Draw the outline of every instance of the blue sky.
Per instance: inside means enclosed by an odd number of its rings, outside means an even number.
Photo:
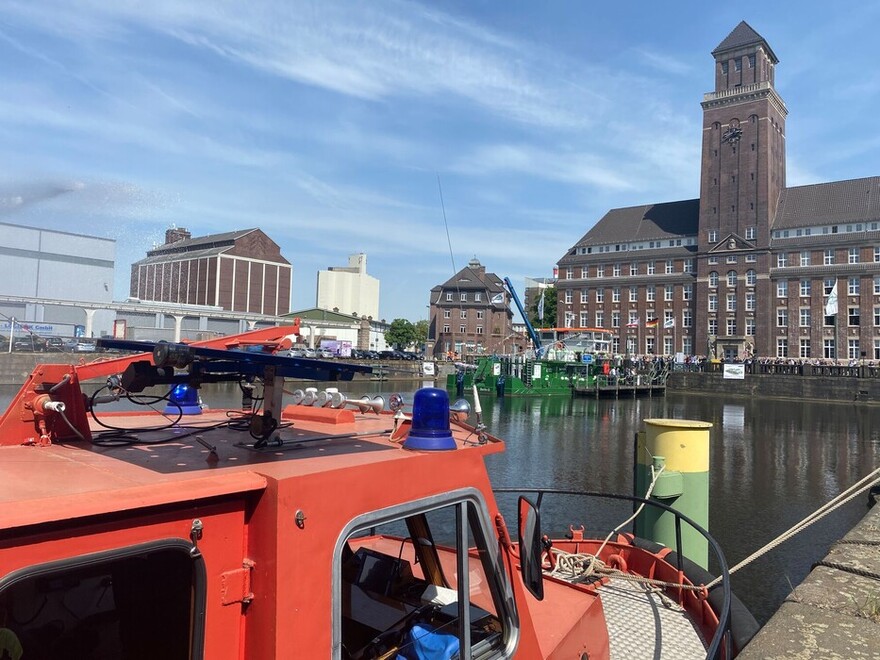
[[[129,269],[174,223],[200,235],[258,226],[277,242],[294,267],[293,309],[314,306],[317,270],[346,263],[349,253],[367,252],[369,273],[381,280],[380,316],[424,319],[430,290],[475,256],[491,271],[511,278],[521,291],[523,276],[550,277],[555,262],[610,208],[698,196],[702,94],[713,90],[713,50],[742,19],[768,40],[778,57],[776,85],[790,112],[787,123],[788,186],[880,175],[879,2],[776,2],[769,7],[704,2],[626,3],[502,1],[396,2],[193,1],[3,0],[0,17],[0,220],[115,238],[117,242],[116,298],[127,296]],[[450,234],[447,242],[438,178]]]

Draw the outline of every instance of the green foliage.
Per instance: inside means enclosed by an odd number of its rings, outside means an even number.
[[[417,333],[416,326],[406,319],[399,318],[393,320],[385,334],[385,339],[388,344],[399,350],[405,349],[416,341]]]
[[[418,347],[425,344],[428,338],[429,326],[429,320],[418,320],[414,325],[414,327],[416,334],[415,342]]]
[[[551,287],[543,290],[544,294],[544,320],[538,320],[538,304],[540,300],[540,293],[536,298],[529,311],[530,321],[534,327],[538,328],[543,327],[557,327],[557,291],[555,287]]]

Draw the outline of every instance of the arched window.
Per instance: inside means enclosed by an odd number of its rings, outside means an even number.
[[[718,273],[715,271],[711,271],[709,274],[709,286],[712,287],[717,287],[718,283]]]
[[[727,283],[728,287],[735,287],[737,282],[737,272],[732,270],[727,272]]]
[[[751,269],[746,272],[746,284],[749,286],[755,286],[756,282],[756,270]]]

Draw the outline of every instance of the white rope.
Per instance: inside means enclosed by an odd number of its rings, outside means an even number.
[[[816,522],[820,520],[830,513],[844,505],[859,495],[870,489],[876,483],[880,483],[880,467],[873,471],[824,505],[747,557],[729,570],[730,576],[742,568]],[[721,581],[720,576],[705,586],[710,588]]]

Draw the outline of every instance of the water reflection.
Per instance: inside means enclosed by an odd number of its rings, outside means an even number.
[[[878,408],[834,403],[729,398],[719,394],[695,395],[669,392],[665,398],[614,400],[555,398],[483,398],[483,418],[491,433],[506,440],[507,452],[486,458],[495,486],[539,486],[632,494],[634,437],[644,418],[659,417],[711,421],[710,530],[722,546],[731,566],[788,528],[872,470],[880,457],[880,425],[876,424]],[[817,560],[864,515],[866,498],[860,498],[734,576],[734,589],[760,622],[764,622],[790,591],[790,584],[798,584]],[[544,516],[546,529],[559,533],[570,523],[582,524],[588,529],[609,529],[627,517],[631,510],[627,504],[582,505],[569,499],[555,502],[548,499]],[[421,381],[341,383],[340,388],[352,397],[403,392],[409,402]],[[239,406],[241,393],[235,384],[205,386],[202,397],[210,407]],[[500,500],[509,526],[513,530],[516,518],[511,498]],[[0,388],[0,402],[5,403],[18,388]]]

